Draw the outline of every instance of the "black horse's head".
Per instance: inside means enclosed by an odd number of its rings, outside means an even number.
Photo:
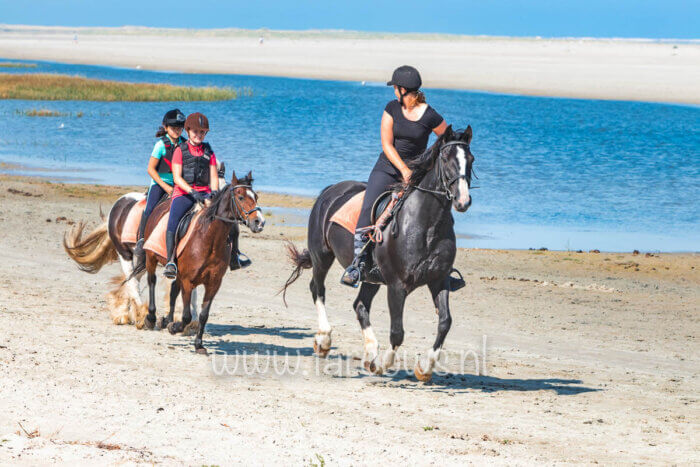
[[[465,212],[470,207],[472,200],[470,193],[471,180],[474,157],[469,149],[472,138],[472,129],[469,125],[465,131],[454,131],[450,125],[427,152],[409,166],[413,171],[409,185],[418,185],[428,172],[436,171],[435,188],[451,200],[454,208],[459,212]]]
[[[470,150],[470,145],[472,138],[472,129],[469,125],[466,130],[459,132],[454,132],[450,126],[446,130],[444,134],[439,157],[443,158],[444,175],[446,179],[447,187],[452,196],[453,207],[459,212],[464,212],[470,207],[472,200],[470,192],[472,169],[474,158]]]

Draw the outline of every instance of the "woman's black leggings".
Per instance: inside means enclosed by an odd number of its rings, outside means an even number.
[[[393,185],[401,181],[397,175],[393,175],[380,168],[375,166],[369,176],[368,183],[359,218],[357,228],[368,227],[371,223],[371,213],[374,203],[381,194],[392,189]]]

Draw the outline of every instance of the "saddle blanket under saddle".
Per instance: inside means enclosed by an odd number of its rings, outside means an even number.
[[[330,221],[335,223],[343,227],[350,232],[354,234],[359,218],[360,213],[364,198],[365,191],[361,191],[355,195],[338,209],[331,217]]]
[[[146,206],[146,200],[145,198],[133,205],[129,212],[121,233],[121,239],[122,243],[136,243],[141,218]]]
[[[166,237],[166,233],[169,214],[165,213],[158,222],[156,226],[146,240],[144,245],[144,249],[149,250],[163,258],[167,258]],[[176,257],[180,257],[192,236],[199,218],[204,210],[200,208],[194,208],[199,210],[193,215],[185,234],[177,241]]]
[[[346,202],[331,216],[330,221],[340,225],[354,235],[359,218],[366,191],[361,191],[355,195]],[[396,203],[396,201],[389,192],[384,192],[379,198],[373,207],[372,222],[381,229],[385,226],[390,212]]]

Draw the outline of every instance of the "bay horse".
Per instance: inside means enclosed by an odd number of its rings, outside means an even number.
[[[250,172],[243,179],[237,179],[234,171],[230,183],[213,198],[200,216],[191,222],[197,222],[186,247],[177,258],[178,274],[171,286],[170,313],[160,321],[160,328],[167,328],[173,334],[183,331],[192,321],[190,305],[193,291],[199,284],[205,288],[194,345],[197,353],[208,354],[202,343],[202,338],[212,301],[219,289],[223,278],[228,269],[231,252],[231,244],[228,240],[232,227],[240,223],[246,225],[254,233],[262,232],[266,220],[257,204],[258,197],[252,188],[253,178]],[[147,249],[145,265],[149,290],[148,313],[145,317],[144,324],[147,329],[154,329],[156,324],[156,268],[158,264],[164,265],[168,259]],[[183,308],[181,321],[174,321],[175,301],[172,299],[181,293]],[[146,237],[156,226],[149,219],[146,228]],[[239,235],[236,228],[235,235]]]
[[[353,306],[364,337],[364,367],[371,372],[379,375],[393,365],[396,351],[404,339],[403,314],[406,297],[419,286],[427,285],[430,290],[439,318],[436,338],[424,361],[418,360],[414,370],[417,379],[429,382],[436,361],[452,322],[449,307],[450,277],[456,253],[456,242],[451,208],[464,213],[471,204],[470,187],[474,157],[470,150],[473,129],[455,132],[450,125],[443,135],[417,159],[409,164],[413,172],[408,184],[404,186],[403,205],[386,227],[382,242],[374,245],[373,258],[387,287],[391,326],[390,333],[390,347],[380,359],[378,343],[370,324],[370,309],[372,301],[381,286],[377,283],[363,282]],[[325,278],[336,257],[344,269],[353,261],[353,236],[348,230],[328,220],[349,199],[366,188],[365,182],[345,181],[325,188],[313,205],[308,226],[307,248],[300,252],[293,244],[288,244],[289,255],[295,268],[283,288],[284,292],[300,276],[302,269],[312,268],[310,291],[317,310],[319,327],[314,339],[314,350],[319,356],[325,357],[331,349],[331,329],[325,309]]]

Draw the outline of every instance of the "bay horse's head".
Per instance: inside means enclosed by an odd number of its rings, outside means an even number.
[[[465,131],[453,131],[451,124],[432,146],[419,158],[409,165],[413,172],[409,185],[415,185],[419,190],[432,192],[443,195],[452,202],[452,206],[459,212],[465,212],[470,207],[472,200],[470,193],[472,169],[474,158],[470,150],[470,145],[472,138],[472,129],[469,125]],[[435,169],[435,189],[426,189],[419,186],[422,178]]]
[[[258,196],[252,187],[253,180],[251,171],[245,177],[238,179],[234,171],[232,174],[231,184],[227,187],[230,190],[232,215],[239,221],[249,227],[252,232],[257,233],[262,231],[265,224],[265,220],[260,208],[257,204]]]

